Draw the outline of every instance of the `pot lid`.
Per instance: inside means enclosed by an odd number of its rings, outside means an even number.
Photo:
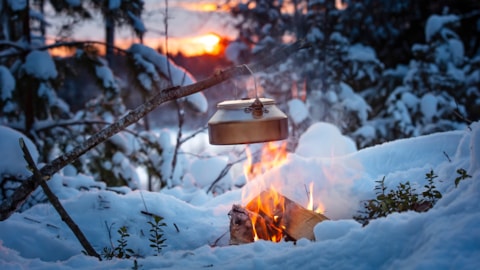
[[[243,109],[249,107],[254,103],[256,99],[242,99],[240,100],[229,100],[218,103],[217,106],[218,109]],[[268,98],[259,98],[260,102],[265,106],[266,105],[274,105],[275,103],[276,102],[272,99]]]

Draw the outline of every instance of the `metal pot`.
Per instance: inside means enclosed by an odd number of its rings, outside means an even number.
[[[238,100],[231,100],[222,102],[217,105],[217,111],[208,122],[210,144],[217,145],[242,144],[254,143],[278,140],[286,139],[288,136],[288,121],[287,117],[281,110],[277,108],[273,99],[261,98]]]

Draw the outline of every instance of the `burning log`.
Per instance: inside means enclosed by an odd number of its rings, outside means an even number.
[[[238,205],[233,205],[232,209],[229,213],[230,219],[230,244],[237,244],[250,243],[257,239],[268,240],[278,242],[282,239],[291,240],[295,241],[301,238],[305,238],[311,240],[315,240],[313,229],[316,224],[329,218],[319,213],[314,212],[303,207],[286,197],[278,193],[274,190],[268,190],[263,192],[248,203],[245,208]]]
[[[242,207],[234,204],[229,214],[230,218],[230,244],[233,245],[240,244],[249,243],[254,241],[254,233],[252,223],[250,217],[251,213]]]

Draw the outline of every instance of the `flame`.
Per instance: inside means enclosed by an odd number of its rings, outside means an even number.
[[[254,233],[254,239],[255,241],[259,239],[268,240],[275,242],[281,241],[283,237],[284,226],[282,224],[282,218],[285,211],[285,201],[284,197],[279,195],[280,194],[272,187],[268,190],[263,192],[253,200],[245,207],[252,213],[251,220]]]
[[[312,182],[310,182],[309,186],[309,190],[307,191],[308,195],[308,201],[306,209],[310,210],[317,213],[324,213],[325,208],[323,204],[321,202],[319,203],[318,204],[316,208],[314,206],[314,202],[313,189],[314,183]]]
[[[259,163],[254,161],[254,155],[249,148],[246,149],[247,159],[244,168],[244,174],[248,181],[253,180],[257,176],[261,175],[266,172],[273,168],[278,167],[282,165],[287,162],[287,150],[286,152],[287,143],[283,142],[280,146],[274,142],[269,142],[261,149],[260,159]]]
[[[311,182],[309,186],[309,190],[308,194],[309,200],[306,208],[309,210],[313,211],[313,182]]]
[[[268,171],[284,164],[288,161],[286,141],[279,144],[275,142],[270,142],[263,145],[262,149],[257,153],[252,153],[251,147],[246,149],[247,158],[244,167],[244,173],[247,181],[256,181],[255,187],[249,185],[255,189],[250,193],[255,193],[261,191],[260,194],[252,199],[252,194],[245,194],[247,189],[244,189],[243,200],[246,204],[245,208],[251,213],[250,219],[252,224],[254,242],[260,239],[274,242],[278,242],[288,236],[287,219],[284,218],[286,209],[286,198],[281,193],[282,186],[270,186],[264,190],[268,186],[264,186],[261,176]],[[315,208],[313,189],[313,181],[309,185],[308,196],[309,200],[306,209],[319,213],[323,212],[324,208],[323,204],[316,202],[318,207]]]
[[[277,242],[283,240],[285,226],[282,225],[282,219],[285,208],[285,198],[279,194],[275,187],[271,186],[270,188],[262,192],[247,204],[246,208],[252,213],[251,220],[254,233],[254,241],[261,239]],[[246,152],[247,156],[247,160],[244,166],[244,173],[247,181],[251,181],[257,177],[274,168],[282,165],[287,162],[286,141],[280,144],[273,142],[267,142],[262,148],[259,154],[252,153],[251,149],[247,148]]]

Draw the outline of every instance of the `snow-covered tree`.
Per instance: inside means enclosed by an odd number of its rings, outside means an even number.
[[[459,25],[460,19],[457,15],[433,15],[428,19],[425,29],[425,36],[426,44],[416,44],[411,48],[414,56],[407,68],[398,68],[396,74],[400,74],[402,81],[399,85],[381,85],[387,89],[391,90],[386,96],[383,107],[374,118],[372,122],[376,130],[367,141],[376,137],[383,141],[427,134],[435,132],[462,128],[466,123],[465,119],[470,117],[467,106],[479,106],[473,105],[479,96],[478,87],[474,87],[476,78],[470,67],[469,60],[465,55],[463,43],[455,31]],[[384,80],[390,80],[395,72],[391,70],[384,74]],[[467,72],[471,72],[471,80],[466,80]]]
[[[309,42],[312,48],[300,52],[293,56],[275,69],[270,69],[266,72],[258,75],[260,84],[266,97],[272,97],[285,108],[290,99],[298,99],[294,103],[298,109],[301,100],[305,109],[309,112],[308,117],[298,117],[291,115],[290,119],[295,119],[292,126],[294,134],[300,135],[311,122],[324,121],[334,123],[340,127],[344,133],[349,134],[361,126],[367,119],[370,108],[365,101],[357,92],[378,81],[383,65],[376,57],[374,52],[371,48],[357,44],[352,46],[347,38],[340,32],[342,26],[336,25],[343,11],[336,8],[335,1],[314,0],[316,1],[250,1],[244,4],[240,4],[232,10],[234,15],[243,15],[244,19],[240,25],[240,40],[245,40],[252,49],[250,53],[254,56],[260,56],[265,53],[280,45],[284,39],[304,39]],[[284,10],[294,7],[291,13]],[[228,55],[234,55],[231,51],[227,48]],[[277,14],[281,15],[269,16],[264,14]],[[234,46],[239,48],[237,40]],[[296,136],[292,137],[294,145]],[[252,36],[244,38],[248,33]],[[260,28],[264,30],[258,32]]]
[[[47,162],[67,152],[127,113],[122,97],[128,75],[121,78],[109,66],[106,60],[99,55],[94,42],[60,42],[46,47],[41,39],[30,44],[23,39],[16,40],[8,39],[0,49],[0,91],[0,118],[2,125],[10,126],[32,138],[40,152],[39,162]],[[131,126],[84,155],[65,170],[64,174],[73,175],[80,173],[92,175],[96,180],[105,182],[110,186],[126,185],[132,188],[139,188],[138,167],[144,168],[151,176],[150,188],[158,190],[166,186],[179,185],[185,171],[182,158],[176,162],[176,167],[172,163],[172,152],[178,151],[169,136],[157,131],[145,130],[141,122]],[[129,65],[125,67],[131,76],[135,78],[132,90],[143,91],[147,98],[168,87],[189,84],[194,81],[190,74],[176,65],[169,59],[152,49],[136,43],[127,51],[116,49]],[[89,1],[105,14],[105,6],[114,14],[116,25],[130,24],[140,37],[145,30],[140,17],[144,1]],[[97,93],[77,110],[73,111],[57,94],[62,88],[72,83],[81,73],[82,79],[81,91],[93,91]],[[56,12],[69,14],[77,18],[90,18],[92,13],[83,1],[50,1]],[[207,109],[207,102],[203,94],[199,93],[184,98],[180,101],[197,112],[205,113]],[[74,57],[67,58],[52,57],[48,50],[57,46],[67,47],[75,50]],[[29,8],[27,1],[20,8]],[[45,19],[41,13],[35,18]],[[10,32],[6,31],[4,36],[9,38]]]

